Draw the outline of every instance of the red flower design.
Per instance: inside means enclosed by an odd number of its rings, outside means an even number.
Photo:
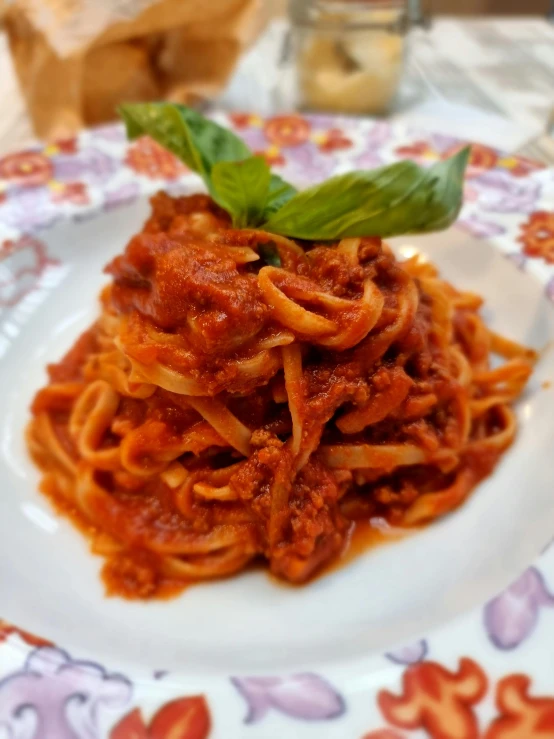
[[[205,739],[210,732],[211,724],[209,709],[203,696],[195,696],[182,698],[169,702],[159,709],[148,725],[144,720],[140,710],[136,708],[128,714],[111,730],[110,739]]]
[[[554,698],[533,698],[528,695],[530,680],[526,675],[514,674],[506,677],[498,683],[496,695],[496,705],[501,715],[493,721],[488,730],[484,735],[484,739],[538,739],[551,739],[554,735]]]
[[[479,144],[474,143],[470,145],[470,155],[468,165],[466,172],[466,177],[475,177],[487,170],[494,168],[499,163],[499,155],[492,148]],[[445,152],[442,158],[447,158],[454,155],[468,144],[459,144]]]
[[[0,244],[0,262],[4,262],[7,268],[8,277],[0,281],[0,307],[11,307],[15,305],[34,288],[39,278],[47,266],[58,264],[58,260],[52,259],[48,256],[45,244],[31,236],[25,235],[16,241],[8,240]]]
[[[16,634],[28,644],[36,647],[43,646],[53,646],[53,643],[47,640],[37,637],[30,633],[22,630],[4,621],[0,620],[0,642],[4,641],[10,634]]]
[[[0,179],[4,179],[25,186],[36,186],[43,185],[49,181],[52,177],[53,169],[50,159],[43,154],[38,152],[20,152],[0,158]]]
[[[483,698],[487,689],[487,678],[480,666],[469,658],[462,658],[458,671],[454,673],[433,662],[425,662],[409,667],[403,674],[403,693],[397,696],[387,691],[381,691],[378,696],[378,702],[384,717],[395,727],[410,729],[426,729],[432,737],[443,739],[478,739],[478,723],[472,707]]]
[[[277,146],[292,147],[298,146],[307,141],[310,135],[311,127],[310,123],[304,118],[298,115],[283,115],[273,117],[267,120],[264,127],[264,132],[268,140]]]
[[[498,682],[496,690],[496,706],[499,714],[487,727],[480,730],[475,707],[484,697],[487,689],[487,679],[481,667],[470,658],[462,658],[457,673],[450,672],[440,665],[432,662],[424,662],[407,668],[403,675],[403,692],[399,697],[383,690],[378,697],[378,703],[384,716],[391,726],[369,732],[361,739],[407,739],[404,734],[397,732],[395,727],[406,729],[422,729],[430,739],[552,739],[554,735],[554,697],[533,697],[529,695],[530,678],[522,674],[514,674],[506,676]]]
[[[339,128],[333,128],[326,132],[318,147],[323,152],[328,153],[334,151],[334,150],[350,148],[353,144],[352,140],[347,137]]]
[[[71,154],[76,153],[77,149],[77,137],[70,137],[72,138],[61,139],[56,141],[55,144],[60,152],[66,154]]]
[[[554,212],[542,211],[537,211],[532,213],[529,219],[521,228],[522,234],[518,239],[524,246],[523,251],[529,256],[542,258],[549,263],[554,264]]]
[[[53,202],[70,202],[76,205],[84,205],[88,203],[89,199],[85,183],[75,182],[71,182],[63,185],[59,190],[55,191],[52,197]]]
[[[394,150],[396,154],[402,157],[415,159],[437,157],[437,153],[432,149],[427,141],[416,141],[411,144],[399,147]]]
[[[125,161],[128,166],[136,172],[151,179],[162,178],[168,180],[172,180],[177,178],[188,170],[183,163],[148,136],[142,136],[134,144],[129,147]]]

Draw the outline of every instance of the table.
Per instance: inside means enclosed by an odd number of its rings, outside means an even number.
[[[503,147],[554,164],[554,57],[554,23],[538,18],[515,18],[472,20],[445,19],[437,20],[429,34],[420,34],[413,44],[408,66],[408,77],[419,78],[429,97],[442,98],[454,103],[468,105],[495,118],[503,116],[513,124],[514,146]],[[477,138],[477,132],[467,138]],[[498,136],[498,129],[491,135]]]
[[[474,19],[436,18],[428,30],[417,28],[411,34],[406,72],[397,109],[393,117],[424,125],[439,132],[443,130],[456,135],[526,155],[554,165],[554,138],[546,133],[549,116],[554,109],[554,23],[535,17]],[[226,109],[248,109],[267,115],[291,108],[281,64],[284,39],[288,30],[287,21],[280,19],[273,22],[251,51],[242,59],[228,88],[216,103]],[[5,35],[0,32],[0,98],[3,102],[3,114],[0,120],[0,155],[29,145],[35,140],[11,63]]]

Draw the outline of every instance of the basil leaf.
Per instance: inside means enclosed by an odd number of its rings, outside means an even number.
[[[240,162],[252,158],[252,152],[242,140],[229,130],[207,119],[192,109],[182,105],[162,102],[127,104],[120,106],[119,112],[125,122],[128,138],[132,140],[142,135],[148,135],[179,158],[192,170],[200,174],[213,198],[232,215],[235,226],[239,222],[242,227],[259,225],[262,221],[268,218],[296,194],[296,189],[276,175],[270,175],[269,184],[265,184],[266,176],[259,165],[248,165],[253,167],[257,166],[262,180],[255,187],[253,182],[246,186],[247,171],[234,175],[229,168],[219,171],[217,185],[214,181],[213,171],[215,166],[224,162]],[[230,185],[232,177],[236,180],[235,184],[243,194],[232,196]],[[226,192],[219,192],[221,186]]]
[[[212,197],[232,214],[234,224],[242,227],[263,225],[267,230],[296,238],[329,240],[350,236],[377,235],[386,237],[410,233],[421,233],[446,228],[456,219],[462,204],[463,176],[469,155],[469,148],[425,170],[412,162],[406,161],[372,171],[355,172],[335,177],[300,193],[279,177],[270,173],[267,165],[255,156],[239,137],[186,106],[169,103],[124,104],[120,109],[130,139],[147,134],[178,157],[203,178]]]
[[[125,122],[128,138],[133,139],[143,135],[148,135],[183,161],[188,167],[202,176],[211,194],[213,190],[211,175],[213,167],[217,162],[242,160],[251,156],[251,151],[243,141],[229,130],[207,119],[195,111],[183,105],[163,102],[159,103],[147,103],[125,104],[119,107],[119,112]]]
[[[277,267],[281,267],[282,265],[281,259],[276,245],[272,242],[264,244],[260,244],[258,247],[258,251],[267,265]]]
[[[469,146],[452,157],[425,170],[409,160],[370,171],[360,171],[337,176],[297,194],[276,212],[271,215],[263,225],[268,231],[292,237],[313,240],[331,240],[337,238],[374,235],[384,237],[421,233],[443,229],[455,221],[463,202],[463,178],[469,155]]]
[[[297,191],[294,187],[277,175],[273,174],[271,177],[269,191],[269,195],[264,214],[265,218],[269,218],[272,214],[276,212],[286,204],[289,200],[293,198]]]
[[[271,177],[269,165],[262,156],[254,156],[239,162],[220,161],[213,166],[211,177],[215,201],[232,215],[233,227],[242,228],[259,225],[264,219],[264,211],[268,197]]]

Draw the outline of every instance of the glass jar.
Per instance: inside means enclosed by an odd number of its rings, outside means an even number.
[[[404,63],[405,39],[408,27],[408,12],[406,0],[290,0],[289,11],[292,26],[291,46],[296,72],[297,105],[302,109],[338,113],[376,115],[386,114],[390,109],[397,91]]]

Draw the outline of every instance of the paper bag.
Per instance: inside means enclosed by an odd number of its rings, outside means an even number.
[[[6,11],[5,22],[15,67],[36,134],[43,139],[63,138],[71,135],[82,126],[116,119],[116,105],[123,102],[165,99],[188,103],[214,96],[226,83],[242,51],[259,33],[266,19],[269,5],[262,0],[16,0]]]

